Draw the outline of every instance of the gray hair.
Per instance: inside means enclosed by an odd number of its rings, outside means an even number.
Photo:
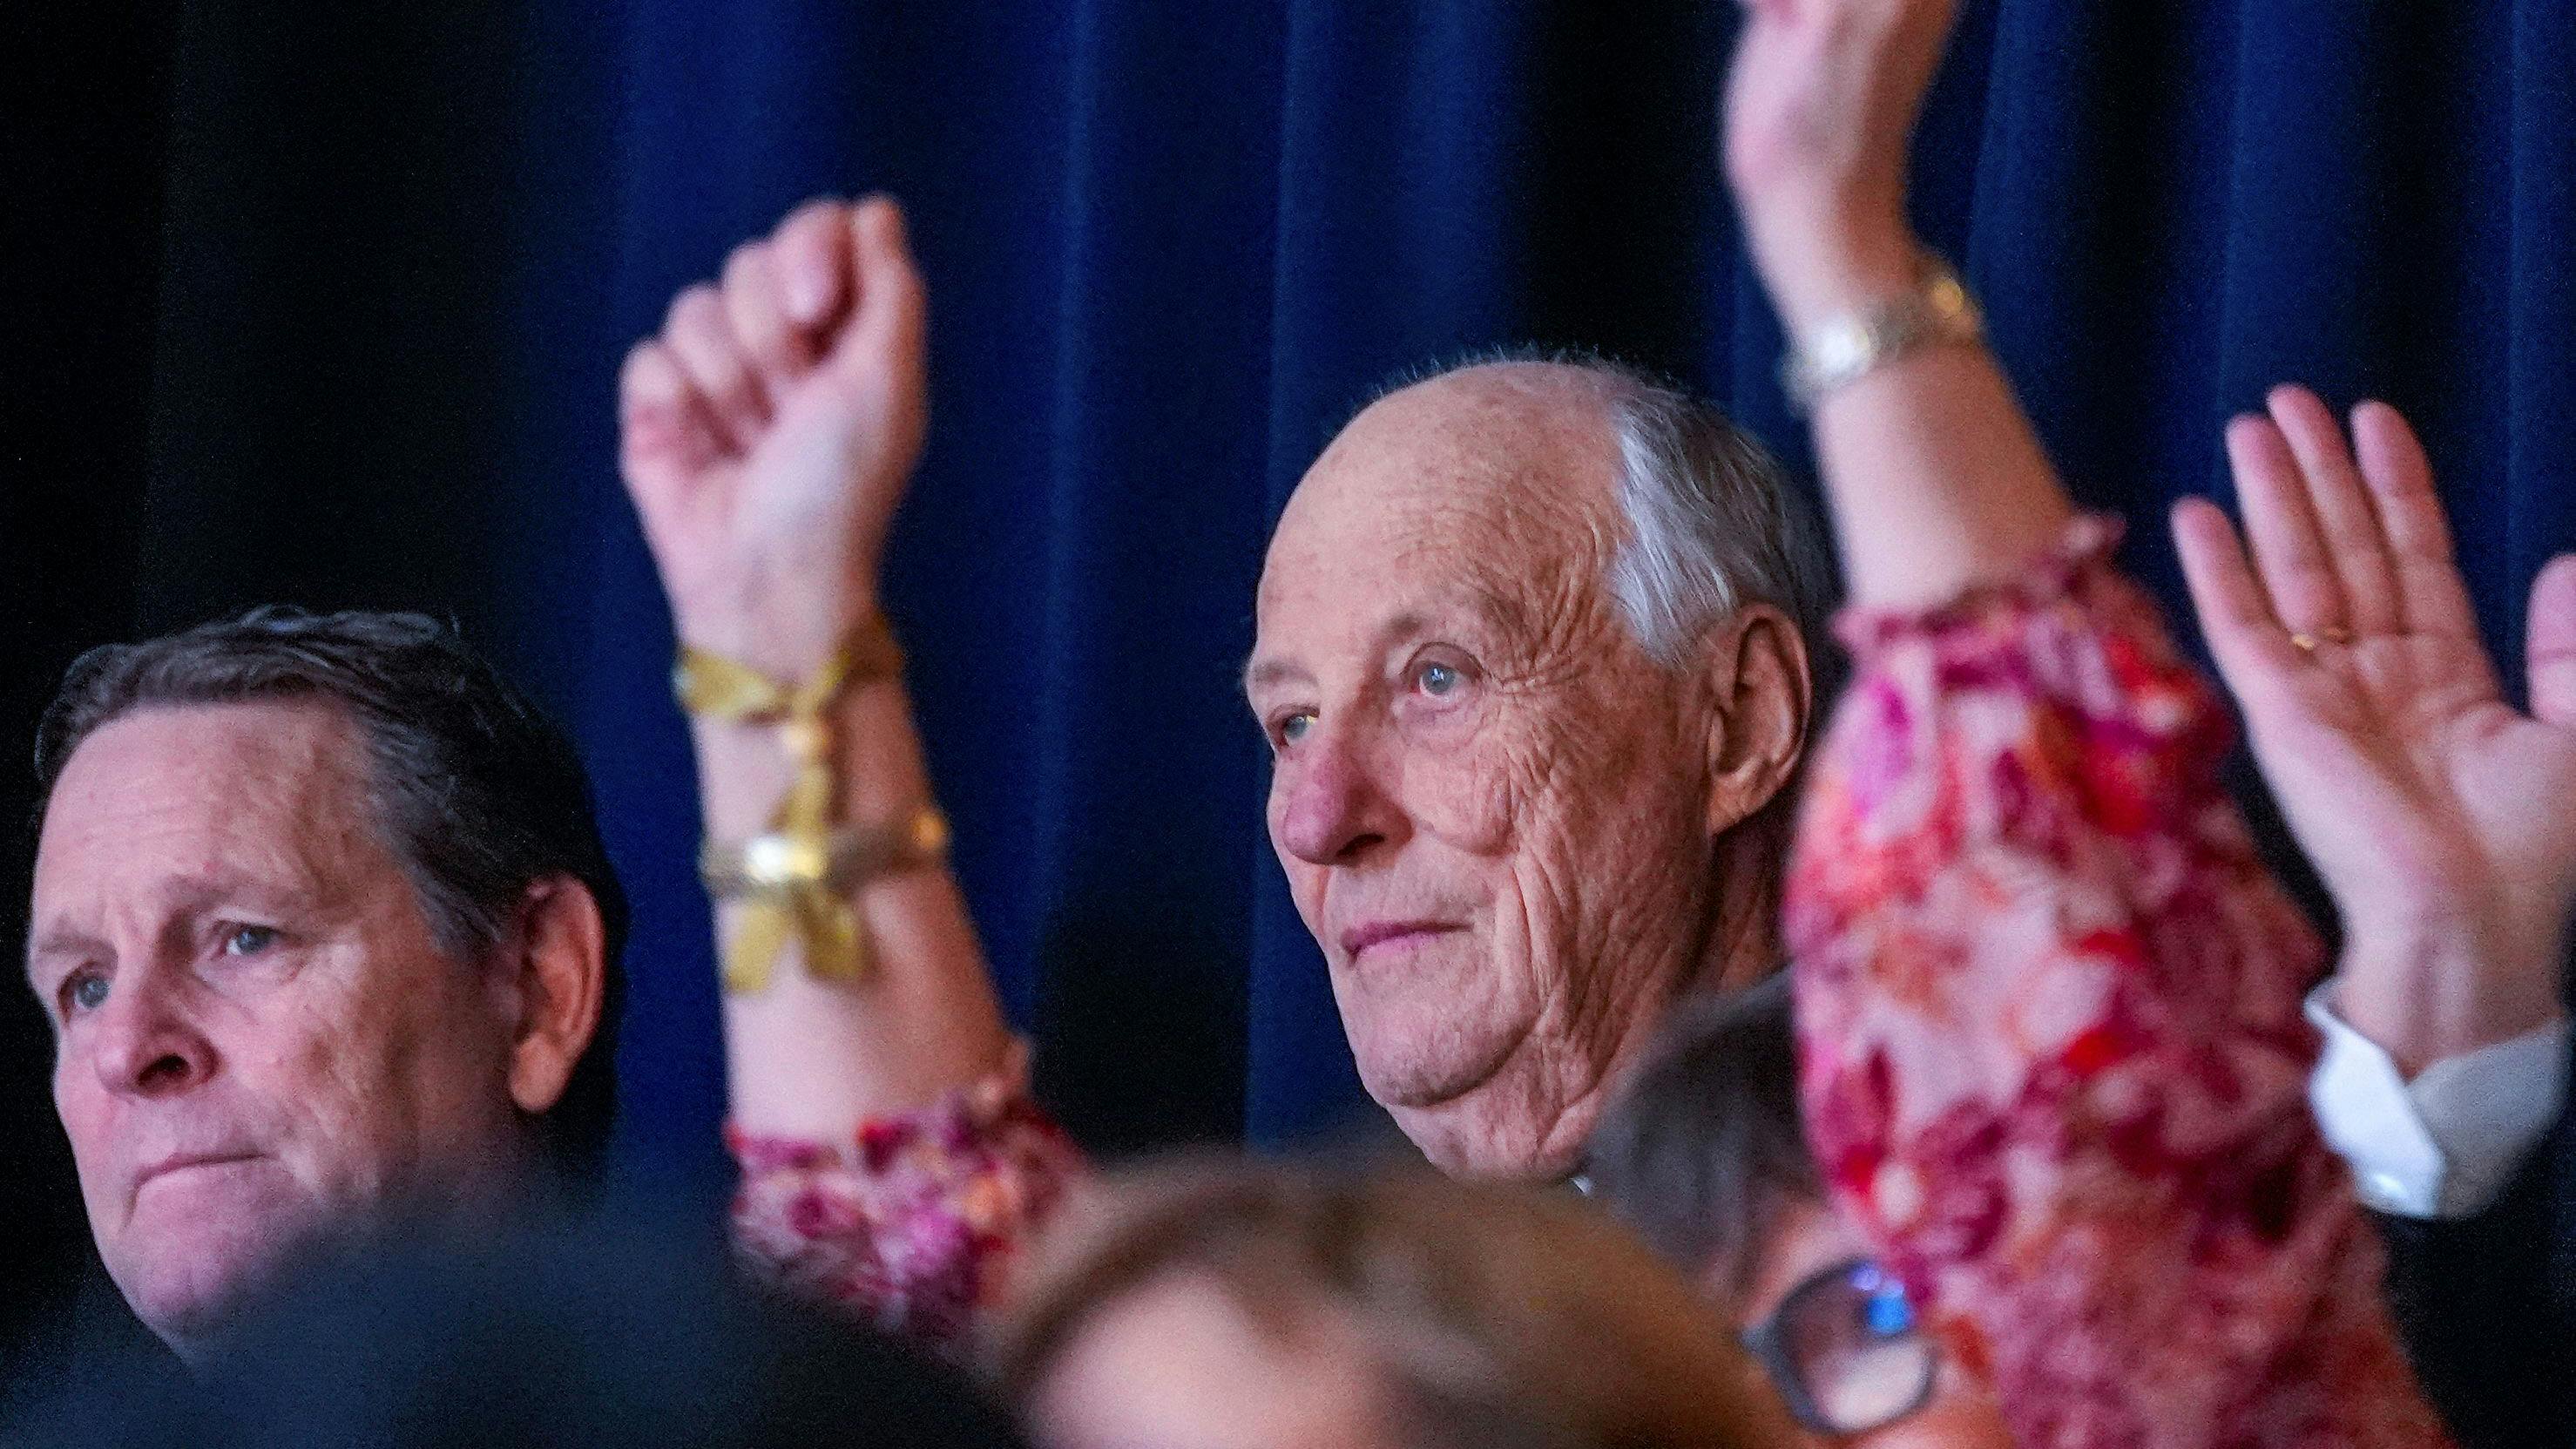
[[[1625,368],[1591,363],[1612,386],[1611,423],[1621,458],[1618,497],[1630,533],[1606,569],[1605,582],[1633,638],[1665,668],[1678,668],[1705,631],[1748,603],[1765,602],[1784,610],[1813,648],[1827,592],[1823,542],[1812,513],[1792,500],[1781,469],[1762,446],[1713,407]]]
[[[1604,583],[1633,639],[1661,666],[1677,670],[1706,631],[1749,602],[1769,603],[1788,614],[1820,670],[1828,663],[1822,637],[1831,588],[1828,542],[1818,514],[1789,486],[1783,469],[1764,447],[1719,409],[1639,368],[1589,351],[1519,346],[1479,350],[1436,365],[1404,369],[1371,394],[1369,401],[1459,371],[1497,365],[1533,365],[1571,370],[1602,395],[1620,457],[1618,500],[1628,532],[1605,571]]]

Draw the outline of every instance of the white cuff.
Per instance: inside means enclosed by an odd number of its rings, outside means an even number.
[[[2329,1005],[2332,977],[2308,995],[2305,1015],[2324,1035],[2324,1048],[2310,1082],[2310,1103],[2325,1140],[2351,1165],[2360,1199],[2374,1211],[2415,1218],[2470,1217],[2489,1205],[2515,1173],[2529,1149],[2556,1120],[2564,1098],[2569,1025],[2564,1016],[2528,1033],[2432,1064],[2408,1084],[2386,1051],[2337,1017]]]

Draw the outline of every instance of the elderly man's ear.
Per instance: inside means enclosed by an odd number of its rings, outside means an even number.
[[[1807,738],[1813,688],[1808,652],[1798,629],[1783,611],[1764,602],[1743,607],[1707,637],[1701,679],[1708,701],[1705,744],[1708,778],[1707,823],[1711,836],[1724,833],[1762,809],[1785,788],[1794,775]]]
[[[533,1115],[547,1112],[559,1101],[599,1027],[605,982],[605,930],[598,904],[587,887],[571,876],[554,876],[533,883],[523,897],[510,960],[499,964],[506,1017],[513,1031],[509,1073],[509,1090],[520,1111]]]

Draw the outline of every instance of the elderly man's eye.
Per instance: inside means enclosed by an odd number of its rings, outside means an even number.
[[[71,1009],[77,1011],[92,1011],[104,1005],[109,995],[109,983],[106,977],[92,972],[83,972],[66,983],[64,996]]]
[[[1301,739],[1310,729],[1314,721],[1314,714],[1302,711],[1281,718],[1276,727],[1277,736],[1282,744],[1292,744]]]
[[[225,954],[235,956],[255,955],[272,947],[277,942],[278,932],[272,928],[245,925],[231,928],[223,938],[222,946]]]
[[[1458,668],[1440,662],[1425,662],[1417,667],[1414,686],[1425,694],[1436,698],[1447,696],[1455,692],[1464,681],[1464,676]]]

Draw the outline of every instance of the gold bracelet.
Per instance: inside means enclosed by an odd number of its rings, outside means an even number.
[[[1912,290],[1831,319],[1795,339],[1781,366],[1781,385],[1794,409],[1808,413],[1822,397],[1893,361],[1931,345],[1975,345],[1983,336],[1982,314],[1955,271],[1939,258],[1925,253],[1920,278]]]
[[[816,713],[846,686],[900,677],[906,660],[885,616],[873,612],[849,631],[842,644],[803,686],[789,686],[724,655],[682,642],[673,672],[674,692],[683,710],[692,716],[752,722],[798,713],[799,704]]]
[[[709,841],[700,854],[700,876],[711,898],[742,903],[735,933],[724,954],[724,985],[730,992],[754,993],[766,988],[771,967],[791,938],[802,944],[807,972],[821,980],[862,981],[870,969],[868,942],[855,902],[856,892],[878,878],[937,866],[945,861],[949,832],[945,819],[934,807],[922,805],[897,822],[870,828],[844,827],[830,831],[820,842],[780,832],[763,833],[736,847]]]
[[[795,769],[794,780],[771,816],[770,830],[741,849],[739,861],[758,865],[760,885],[757,890],[717,892],[748,897],[742,921],[722,955],[726,990],[748,992],[764,989],[777,957],[792,938],[803,943],[806,971],[820,979],[857,980],[868,965],[857,913],[830,889],[834,873],[836,785],[830,708],[850,684],[899,675],[902,654],[882,616],[871,614],[807,680],[792,686],[712,651],[684,645],[674,669],[674,689],[684,710],[704,718],[776,726]]]
[[[841,827],[830,832],[823,850],[813,850],[811,843],[773,832],[756,836],[736,847],[709,841],[700,856],[701,878],[710,895],[721,900],[753,898],[817,886],[841,895],[853,893],[878,878],[936,866],[945,862],[949,836],[947,821],[936,808],[925,803],[895,822],[873,827]]]

